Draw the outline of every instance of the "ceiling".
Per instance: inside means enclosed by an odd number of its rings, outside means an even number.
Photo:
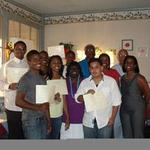
[[[89,13],[96,12],[116,11],[127,10],[131,10],[137,8],[150,8],[150,0],[6,0],[8,1],[21,6],[26,6],[24,7],[29,8],[43,15],[48,16],[62,15],[69,14]]]

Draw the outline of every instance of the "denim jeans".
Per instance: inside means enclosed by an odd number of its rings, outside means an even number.
[[[100,129],[98,129],[97,124],[98,123],[94,122],[94,128],[90,128],[85,126],[83,126],[84,136],[85,140],[87,138],[112,138],[113,127],[107,126],[104,127]]]
[[[37,118],[33,118],[29,120],[24,121],[22,122],[23,126],[24,135],[26,139],[46,139],[47,129],[47,121],[45,117],[41,117]]]
[[[122,123],[121,125],[120,114],[120,109],[119,109],[116,116],[114,124],[114,130],[113,137],[116,138],[123,138]]]
[[[60,131],[62,123],[62,115],[61,117],[55,118],[51,118],[52,128],[52,132],[51,133],[47,135],[47,139],[60,139]]]

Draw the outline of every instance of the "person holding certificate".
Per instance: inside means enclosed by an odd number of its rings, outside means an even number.
[[[92,75],[82,81],[75,95],[76,102],[85,104],[85,111],[83,119],[83,124],[84,138],[110,138],[112,137],[113,127],[118,108],[121,103],[121,95],[117,84],[115,80],[112,78],[103,74],[102,72],[103,70],[102,62],[100,62],[100,60],[96,58],[89,60],[89,69],[91,74]]]
[[[83,133],[83,129],[82,122],[84,111],[84,104],[82,103],[77,103],[74,98],[74,96],[82,80],[82,73],[81,68],[78,62],[73,61],[73,62],[70,63],[67,68],[67,81],[68,95],[66,97],[67,102],[68,106],[69,113],[70,119],[70,126],[68,130],[65,130],[65,125],[66,117],[67,116],[63,115],[63,125],[62,123],[60,138],[63,139],[82,139],[84,138]]]
[[[23,135],[22,124],[21,119],[22,109],[19,107],[15,105],[16,89],[17,91],[18,86],[18,82],[21,76],[28,70],[28,66],[24,58],[27,48],[26,49],[26,45],[23,41],[19,41],[14,44],[14,55],[15,57],[11,59],[2,66],[0,73],[0,80],[1,90],[5,91],[4,92],[4,104],[6,111],[7,120],[8,128],[8,138],[11,139],[20,139],[24,138]]]
[[[46,139],[46,137],[47,133],[51,132],[51,126],[49,108],[49,103],[47,102],[39,104],[36,104],[36,85],[44,85],[46,84],[46,80],[44,80],[42,76],[39,73],[41,65],[40,56],[39,57],[39,52],[35,50],[30,50],[27,55],[27,59],[29,66],[29,70],[20,80],[18,86],[16,98],[16,105],[22,108],[23,108],[22,117],[22,123],[23,127],[24,135],[26,139]]]
[[[102,63],[103,67],[103,72],[104,74],[109,76],[115,79],[119,87],[120,84],[120,81],[121,77],[117,70],[110,68],[110,58],[108,54],[104,53],[102,53],[101,55],[100,53],[99,59]],[[122,129],[121,120],[120,122],[120,117],[119,112],[120,114],[120,108],[119,108],[117,113],[114,125],[114,130],[113,137],[116,138],[122,138],[123,136]]]
[[[64,79],[62,75],[63,71],[63,63],[61,57],[57,55],[54,55],[50,57],[49,64],[49,84],[56,83],[55,86],[55,93],[54,100],[51,104],[50,102],[50,112],[52,124],[52,132],[46,137],[49,139],[59,139],[60,137],[60,131],[62,123],[62,122],[63,110],[66,116],[65,128],[66,130],[68,129],[70,124],[69,117],[68,109],[66,100],[65,95],[69,94],[63,89],[66,88],[66,84],[64,87]],[[66,83],[66,80],[65,82]]]

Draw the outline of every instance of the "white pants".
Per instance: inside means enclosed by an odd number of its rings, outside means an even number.
[[[83,129],[83,125],[81,124],[70,124],[70,126],[68,130],[65,130],[65,123],[62,123],[60,134],[60,139],[83,139],[84,138]]]

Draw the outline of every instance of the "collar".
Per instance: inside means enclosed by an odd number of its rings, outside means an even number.
[[[13,59],[16,63],[20,63],[24,61],[24,59],[21,60],[15,57]]]
[[[89,77],[90,82],[91,81],[93,80],[92,75],[89,76]],[[102,72],[103,78],[102,76],[102,81],[104,81],[104,76],[105,76]]]

